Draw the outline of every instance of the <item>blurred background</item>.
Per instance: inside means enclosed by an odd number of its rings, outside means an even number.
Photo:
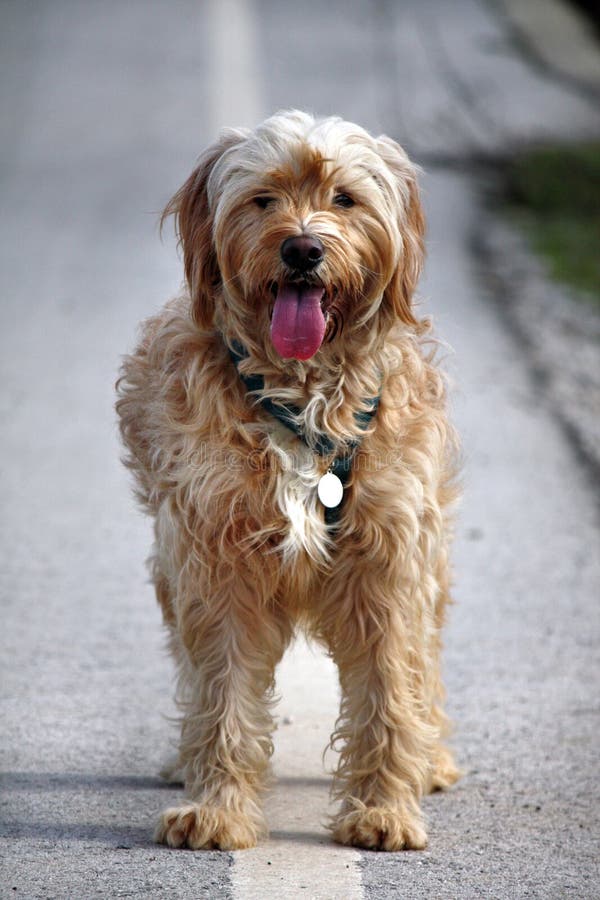
[[[343,896],[380,896],[399,873],[409,896],[590,896],[597,871],[592,836],[598,817],[594,743],[598,737],[598,560],[597,477],[600,458],[599,256],[600,62],[595,5],[557,0],[173,0],[4,0],[0,5],[0,87],[1,109],[0,374],[2,515],[0,523],[1,681],[4,886],[28,896],[112,896],[131,887],[147,895],[198,896],[270,896],[264,868],[256,875],[256,894],[234,887],[240,862],[198,860],[193,879],[186,861],[152,846],[148,835],[166,792],[156,777],[172,734],[170,673],[159,617],[142,565],[151,541],[149,524],[135,511],[116,436],[113,387],[121,355],[134,346],[137,325],[179,289],[181,265],[169,227],[160,241],[157,217],[222,125],[253,125],[279,108],[300,107],[320,115],[336,114],[400,141],[423,170],[422,189],[429,222],[428,257],[420,299],[448,348],[446,364],[453,383],[453,413],[464,440],[466,497],[457,528],[455,607],[448,632],[446,669],[459,760],[469,774],[448,804],[428,799],[433,847],[420,860],[366,856],[350,875],[323,838],[318,816],[299,843],[281,815],[282,868],[289,874],[302,847],[313,862],[321,853]],[[335,676],[322,660],[302,655],[282,671],[283,713],[293,724],[278,735],[277,771],[319,780],[319,752],[328,736],[336,705]],[[548,893],[537,893],[542,868]]]

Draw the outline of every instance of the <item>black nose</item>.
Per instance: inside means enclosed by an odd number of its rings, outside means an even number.
[[[307,272],[317,267],[322,260],[325,252],[323,245],[320,240],[312,236],[302,235],[286,239],[281,245],[280,252],[282,260],[292,269],[302,272]]]

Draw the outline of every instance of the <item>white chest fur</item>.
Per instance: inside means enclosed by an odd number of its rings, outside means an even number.
[[[318,468],[319,459],[315,453],[291,435],[284,426],[272,428],[270,448],[276,456],[280,470],[277,480],[277,504],[289,523],[289,528],[281,549],[284,559],[290,561],[301,551],[307,553],[311,558],[322,561],[328,557],[329,538],[323,518],[323,507],[318,497],[318,485],[322,475],[322,467]]]

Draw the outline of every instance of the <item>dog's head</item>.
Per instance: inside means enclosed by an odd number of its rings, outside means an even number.
[[[418,324],[412,308],[412,296],[422,265],[424,224],[414,169],[403,150],[387,137],[374,138],[358,126],[333,118],[318,120],[294,110],[271,117],[254,131],[228,130],[204,154],[192,175],[168,204],[164,216],[175,214],[196,321],[203,327],[219,327],[225,335],[276,359],[311,359],[321,348],[334,347],[350,340],[367,342],[369,335],[381,335],[400,322],[413,327]]]

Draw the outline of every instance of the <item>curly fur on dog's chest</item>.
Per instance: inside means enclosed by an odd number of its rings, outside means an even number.
[[[325,561],[329,556],[330,538],[324,519],[323,507],[317,497],[317,485],[323,473],[323,465],[313,451],[296,439],[288,440],[284,427],[273,424],[269,429],[269,446],[280,470],[277,480],[276,502],[287,522],[280,550],[284,562],[292,562],[300,551],[304,552],[314,561]]]

